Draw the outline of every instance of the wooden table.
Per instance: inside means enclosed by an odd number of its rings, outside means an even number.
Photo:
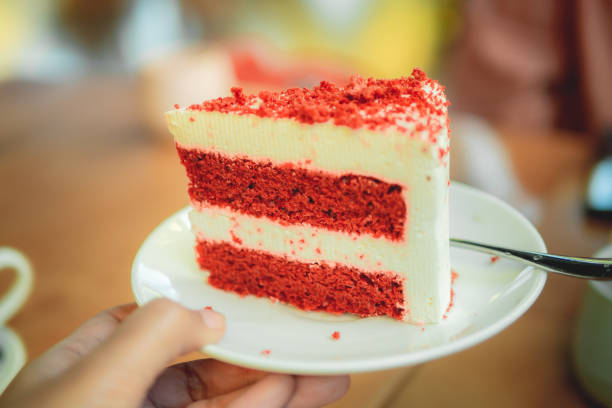
[[[131,262],[141,242],[160,221],[186,204],[185,177],[169,139],[150,134],[139,120],[138,87],[130,78],[89,78],[61,85],[14,83],[0,85],[0,243],[21,249],[32,260],[36,273],[35,286],[27,305],[8,323],[21,334],[31,358],[36,357],[98,311],[116,304],[133,301],[130,285]],[[585,282],[551,276],[540,298],[526,314],[508,329],[482,344],[460,353],[414,367],[353,376],[353,389],[334,407],[475,406],[537,407],[542,406],[586,406],[586,401],[572,380],[568,356],[573,322]],[[578,134],[527,134],[504,130],[504,140],[522,184],[542,202],[544,218],[538,226],[551,251],[589,255],[608,241],[610,226],[586,221],[581,210],[581,192],[591,153]],[[3,277],[0,287],[9,285]]]

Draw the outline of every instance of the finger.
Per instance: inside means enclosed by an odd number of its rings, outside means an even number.
[[[188,405],[188,408],[219,408],[223,407],[232,408],[251,408],[255,407],[278,408],[285,407],[290,400],[295,389],[295,381],[294,376],[278,374],[271,374],[266,376],[257,382],[249,386],[236,391],[207,400],[198,401]]]
[[[218,342],[223,336],[225,329],[225,320],[222,315],[212,310],[202,310],[198,311],[190,310],[168,299],[157,299],[152,301],[126,318],[105,343],[98,348],[89,363],[104,366],[112,365],[139,376],[144,372],[153,373],[151,379],[155,378],[170,362],[184,354],[201,349],[205,345]]]
[[[63,381],[74,385],[73,389],[86,390],[91,393],[120,398],[125,406],[136,406],[144,400],[145,394],[156,378],[168,364],[183,354],[200,349],[204,345],[217,342],[223,335],[225,328],[225,318],[213,310],[196,311],[187,309],[168,299],[156,299],[130,314],[100,346],[79,362],[64,376]]]
[[[287,406],[287,408],[305,408],[320,407],[331,403],[339,399],[346,394],[350,386],[350,378],[347,374],[342,376],[297,376],[296,388],[293,396]]]
[[[69,336],[51,349],[48,354],[52,355],[61,354],[62,361],[66,363],[71,363],[78,360],[88,354],[108,338],[116,329],[118,325],[138,307],[135,303],[131,303],[122,305],[103,311],[86,322]]]
[[[270,373],[235,366],[211,359],[207,359],[178,364],[168,368],[159,376],[149,393],[148,399],[152,406],[177,407],[183,407],[194,401],[212,398],[241,389],[261,379]],[[350,376],[296,376],[296,390],[288,404],[289,408],[321,407],[341,398],[348,390],[350,383]],[[214,401],[218,405],[238,397],[242,393],[235,393],[229,396]]]
[[[130,313],[138,307],[134,302],[112,308],[104,311],[90,319],[69,336],[26,366],[12,384],[7,392],[15,389],[26,390],[36,386],[52,378],[56,378],[84,356],[88,354],[103,342]]]
[[[254,383],[269,374],[263,372],[240,367],[224,363],[211,359],[204,359],[178,364],[168,368],[158,377],[148,393],[148,401],[153,406],[161,406],[170,408],[177,407],[183,407],[194,401],[211,398],[238,390]]]

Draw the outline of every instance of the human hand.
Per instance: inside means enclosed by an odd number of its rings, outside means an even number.
[[[67,338],[25,367],[0,398],[0,406],[17,408],[26,407],[48,408],[53,407],[186,407],[190,408],[235,407],[317,407],[336,401],[348,390],[349,376],[314,377],[274,374],[238,367],[211,359],[197,360],[166,367],[180,356],[221,340],[225,330],[225,318],[213,310],[191,311],[167,299],[157,299],[138,309],[135,304],[124,305],[105,311],[88,321]]]

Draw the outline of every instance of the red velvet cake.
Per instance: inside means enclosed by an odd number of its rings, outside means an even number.
[[[198,263],[214,287],[241,295],[253,295],[277,300],[304,310],[354,314],[362,317],[383,315],[418,323],[439,321],[450,303],[450,274],[448,240],[449,147],[447,101],[442,87],[416,68],[410,77],[388,80],[354,78],[343,87],[324,82],[312,89],[288,89],[279,93],[264,92],[247,96],[240,88],[233,88],[231,97],[220,98],[168,112],[166,118],[189,179],[189,194],[193,208],[190,216],[197,243],[196,248]]]

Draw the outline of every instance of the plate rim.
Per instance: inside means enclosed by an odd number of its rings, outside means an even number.
[[[357,373],[384,370],[413,365],[459,352],[476,345],[498,334],[527,312],[540,295],[547,279],[546,272],[527,266],[516,273],[521,274],[532,273],[531,279],[533,283],[526,295],[503,317],[492,324],[466,336],[428,349],[414,351],[382,357],[353,359],[349,361],[317,361],[313,363],[283,359],[277,359],[272,356],[262,356],[233,352],[215,344],[206,345],[201,351],[210,357],[232,364],[270,372],[315,375],[327,375]],[[537,247],[531,249],[547,253],[545,242],[536,228],[522,213],[501,199],[491,194],[459,182],[451,181],[451,189],[479,196],[486,200],[492,201],[514,214],[535,239]],[[137,304],[141,306],[145,303],[136,290],[136,270],[143,253],[142,249],[167,225],[185,214],[192,207],[187,205],[166,218],[152,230],[139,247],[131,267],[131,288]]]

